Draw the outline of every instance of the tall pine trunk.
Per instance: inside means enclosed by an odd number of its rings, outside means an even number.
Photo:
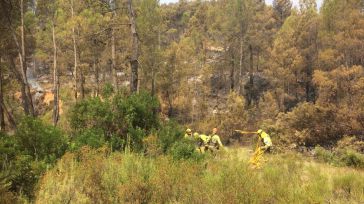
[[[3,85],[2,87],[3,83],[2,70],[3,69],[2,66],[2,57],[0,57],[0,127],[0,131],[4,131],[5,129],[5,122],[3,106],[1,104],[3,104]]]
[[[231,66],[229,80],[230,78],[230,90],[233,91],[234,91],[235,85],[235,61],[234,57],[233,50],[230,50],[231,54],[230,65]]]
[[[116,53],[115,40],[115,33],[113,28],[112,27],[111,36],[111,59],[112,57],[111,68],[112,78],[114,89],[116,90],[118,89],[117,82],[116,65],[116,55],[115,51]]]
[[[25,43],[24,24],[24,7],[23,0],[20,0],[21,27],[20,25],[21,44],[19,41],[16,34],[16,30],[14,29],[11,21],[11,17],[8,6],[4,1],[0,1],[1,5],[2,11],[7,19],[6,23],[8,24],[8,28],[11,33],[13,39],[18,53],[20,64],[20,73],[16,68],[15,64],[12,57],[10,57],[10,62],[12,66],[12,70],[16,76],[18,81],[21,86],[22,99],[22,103],[24,110],[25,114],[28,115],[34,116],[34,109],[29,85],[27,79],[26,73],[27,69],[26,62]]]
[[[250,57],[250,67],[249,80],[249,84],[250,90],[249,88],[248,106],[250,106],[251,105],[253,101],[254,89],[254,80],[253,76],[254,78],[253,72],[254,72],[253,55],[253,49],[252,45],[249,45]]]
[[[130,91],[133,92],[137,92],[138,90],[138,67],[139,47],[139,41],[137,32],[136,27],[135,13],[132,4],[132,0],[128,0],[128,9],[130,25],[132,38],[132,53],[130,61],[131,71]]]
[[[73,24],[72,29],[72,39],[73,43],[74,61],[74,97],[77,101],[78,94],[77,96],[78,91],[77,84],[78,76],[78,72],[77,55],[77,46],[75,30],[75,26]],[[71,0],[71,15],[73,21],[74,19],[74,2],[75,1]]]
[[[93,66],[95,80],[96,84],[94,92],[94,96],[97,97],[99,94],[99,83],[100,85],[99,78],[99,65],[98,65],[96,57],[94,57]]]
[[[80,91],[81,99],[84,99],[85,97],[85,91],[84,87],[85,79],[82,67],[81,66],[80,73]]]
[[[21,0],[21,44],[21,59],[20,57],[22,72],[25,87],[26,95],[26,100],[25,102],[28,107],[29,111],[29,113],[31,116],[35,116],[31,93],[30,88],[27,77],[26,73],[27,71],[26,59],[25,46],[25,41],[24,22],[24,5],[23,0]]]
[[[53,92],[54,96],[53,119],[53,125],[56,127],[59,119],[59,88],[60,84],[59,81],[59,77],[57,65],[57,47],[56,43],[55,30],[54,23],[52,23],[52,30],[53,48],[54,49],[53,56]]]
[[[238,86],[238,90],[239,88],[238,93],[242,92],[241,91],[242,76],[243,68],[243,48],[242,33],[241,34],[240,44],[239,63],[239,73]]]

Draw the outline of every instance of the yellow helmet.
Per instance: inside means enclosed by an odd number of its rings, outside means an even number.
[[[261,134],[263,131],[264,130],[260,129],[256,132],[259,134]]]
[[[188,128],[187,130],[186,128],[186,133],[192,133],[192,130]]]

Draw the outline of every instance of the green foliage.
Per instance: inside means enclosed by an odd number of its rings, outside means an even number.
[[[356,168],[360,168],[364,169],[364,155],[359,153],[352,150],[343,150],[343,152],[339,153],[340,162],[346,166],[354,167]]]
[[[192,141],[184,139],[185,140],[175,142],[173,145],[170,150],[170,154],[172,155],[173,159],[178,160],[194,160],[198,161],[202,159],[204,156],[204,155],[197,152],[196,150],[196,146]]]
[[[128,148],[131,148],[132,150],[141,151],[143,148],[143,138],[146,137],[147,134],[146,134],[145,130],[144,130],[139,127],[135,128],[131,127],[128,131],[128,137],[126,143],[127,141]]]
[[[52,126],[43,123],[41,120],[28,117],[25,117],[21,122],[17,128],[15,135],[17,147],[20,151],[24,154],[30,155],[33,159],[38,160],[45,160],[49,162],[54,162],[58,158],[63,155],[67,147],[67,137],[58,129]]]
[[[102,97],[107,98],[108,98],[114,93],[114,89],[112,85],[113,84],[107,83],[106,83],[103,88],[102,91]]]
[[[78,149],[86,145],[94,148],[98,148],[102,147],[105,143],[105,140],[104,135],[102,130],[98,129],[88,129],[81,132],[81,133],[74,138],[74,144],[70,145],[72,146],[71,149]]]
[[[43,161],[34,161],[33,156],[19,154],[18,151],[16,157],[9,157],[8,158],[9,154],[5,155],[1,151],[2,161],[2,165],[0,169],[0,197],[4,197],[10,199],[14,199],[18,193],[21,193],[29,198],[34,197],[34,189],[38,181],[38,180],[47,169],[49,165]]]
[[[328,163],[333,163],[335,161],[335,157],[334,153],[323,148],[319,146],[318,146],[316,147],[315,148],[315,155],[318,160]]]
[[[13,194],[21,193],[28,198],[32,198],[34,195],[34,189],[39,179],[48,168],[55,163],[56,159],[62,156],[67,148],[67,139],[61,131],[54,127],[43,123],[41,120],[28,117],[25,117],[20,123],[14,135],[9,136],[1,133],[0,138],[0,160],[1,164],[0,171],[0,191],[5,191],[3,196],[8,196],[12,193]]]
[[[318,146],[315,149],[315,156],[318,160],[338,166],[346,166],[363,169],[364,167],[364,155],[357,152],[353,150],[347,149],[341,149],[334,151],[330,151]]]
[[[124,131],[128,128],[141,128],[149,132],[153,128],[158,127],[159,121],[157,112],[159,107],[158,99],[146,92],[142,92],[140,93],[136,93],[131,95],[126,98],[119,94],[114,98],[113,102],[115,110],[115,114],[114,121],[120,127],[125,128]]]
[[[160,129],[156,133],[161,146],[163,152],[166,153],[172,146],[175,142],[183,138],[183,132],[184,132],[181,126],[174,121],[169,121],[165,124],[162,124]]]
[[[114,97],[109,100],[103,100],[97,97],[81,101],[74,106],[71,110],[70,117],[70,124],[74,131],[74,147],[80,147],[83,145],[89,145],[95,148],[99,147],[107,143],[112,146],[114,150],[125,148],[126,145],[136,151],[141,151],[143,148],[143,138],[149,134],[151,130],[159,127],[159,117],[158,113],[159,103],[157,99],[146,92],[136,93],[129,96],[119,93]]]
[[[38,181],[49,166],[46,162],[42,161],[35,161],[31,156],[27,155],[20,155],[12,162],[11,171],[11,177],[10,175],[11,186],[10,190],[14,192],[22,192],[27,196],[31,198],[34,196],[34,190]]]
[[[92,98],[78,102],[70,111],[70,119],[69,117],[71,127],[76,131],[88,129],[92,128],[101,129],[106,133],[112,131],[113,123],[112,125],[113,114],[112,116],[111,104],[107,101],[102,101],[100,98],[96,97]]]

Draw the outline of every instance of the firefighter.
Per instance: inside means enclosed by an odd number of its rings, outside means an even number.
[[[197,140],[197,148],[199,152],[204,153],[208,150],[208,146],[210,138],[210,137],[204,134],[199,134],[196,132],[193,134],[195,139]]]
[[[192,139],[192,130],[188,128],[189,129],[186,129],[184,137],[186,139]]]
[[[213,134],[209,137],[211,138],[210,141],[210,149],[213,151],[222,149],[223,146],[220,139],[219,135],[217,135],[218,128],[217,130],[217,128],[213,128],[212,133]]]
[[[257,132],[258,135],[263,144],[262,148],[261,146],[260,148],[265,152],[270,152],[272,148],[272,142],[270,137],[266,132],[261,129],[260,128]]]

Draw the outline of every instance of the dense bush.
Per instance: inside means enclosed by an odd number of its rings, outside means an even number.
[[[315,148],[315,156],[318,160],[338,166],[348,166],[358,168],[364,168],[364,155],[357,152],[353,150],[347,149],[340,149],[333,151],[327,150],[319,146]]]
[[[1,164],[0,169],[0,187],[1,197],[14,195],[21,194],[31,199],[34,194],[34,189],[39,179],[46,170],[51,167],[58,158],[62,156],[67,148],[67,138],[61,131],[54,127],[43,123],[43,122],[37,119],[26,117],[20,123],[14,135],[11,136],[1,133],[0,138],[0,160]]]
[[[184,131],[182,127],[175,122],[174,121],[170,121],[166,123],[162,125],[161,125],[160,129],[156,132],[162,151],[165,153],[170,149],[175,142],[183,138]]]
[[[17,128],[15,135],[16,143],[18,150],[24,154],[32,156],[36,160],[45,160],[48,162],[52,162],[56,159],[63,155],[67,147],[67,137],[58,129],[50,125],[44,124],[41,120],[27,117],[22,120],[22,121]]]
[[[200,160],[202,159],[204,155],[199,153],[196,151],[196,147],[193,141],[185,139],[182,140],[177,142],[171,147],[170,152],[171,156],[176,160],[185,160],[189,159],[196,160]]]
[[[97,148],[107,143],[115,150],[127,147],[137,151],[143,150],[143,138],[150,134],[153,129],[159,129],[159,115],[158,113],[159,103],[156,98],[145,92],[128,95],[121,93],[116,94],[113,98],[107,94],[107,96],[111,98],[102,99],[97,97],[84,100],[78,103],[71,109],[70,118],[70,123],[73,130],[74,147],[79,147],[83,145],[88,145]]]
[[[81,132],[76,136],[74,140],[71,144],[71,149],[78,149],[81,147],[86,145],[95,148],[99,148],[106,144],[105,140],[104,135],[102,130],[98,129],[88,129]]]
[[[112,104],[108,100],[104,100],[104,101],[97,97],[92,98],[78,102],[71,110],[70,119],[69,117],[71,127],[73,130],[80,131],[87,129],[94,128],[103,130],[105,135],[109,132],[115,131],[113,121]]]
[[[340,163],[341,163],[346,166],[352,166],[350,167],[360,168],[364,169],[364,155],[359,153],[352,150],[351,150],[345,149],[347,150],[342,150],[339,152],[338,153],[340,161]]]
[[[153,96],[146,92],[142,92],[137,94],[133,94],[127,97],[121,94],[116,95],[113,100],[114,116],[114,123],[124,131],[130,128],[140,128],[149,132],[151,129],[159,126],[159,114],[158,116],[159,101]]]

